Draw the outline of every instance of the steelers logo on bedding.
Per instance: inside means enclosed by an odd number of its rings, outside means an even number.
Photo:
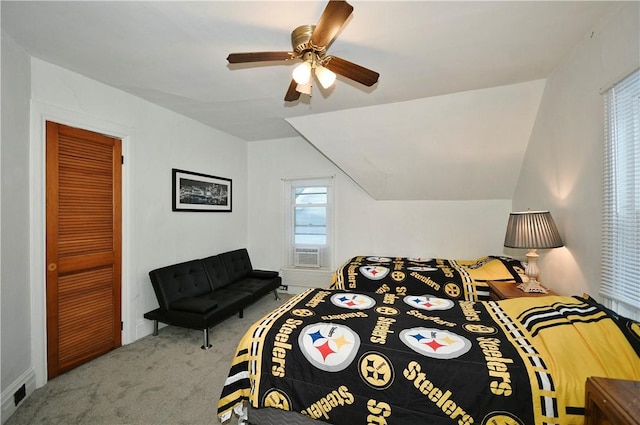
[[[460,287],[456,284],[452,282],[450,282],[445,284],[444,288],[444,292],[449,296],[452,298],[456,298],[460,296],[461,292],[461,291]]]
[[[392,279],[397,282],[400,282],[404,280],[406,276],[404,272],[400,271],[393,271],[391,274]]]
[[[411,271],[422,272],[431,272],[438,271],[438,268],[434,267],[420,266],[411,266],[406,268]]]
[[[366,260],[372,262],[382,262],[387,263],[392,261],[392,259],[387,257],[371,256],[367,257],[366,256]]]
[[[298,338],[299,347],[306,359],[313,365],[319,369],[329,372],[337,372],[342,370],[349,366],[357,354],[360,344],[360,338],[352,329],[344,325],[328,323],[315,323],[307,326],[303,328]]]
[[[399,315],[400,311],[397,309],[393,307],[389,306],[379,306],[374,310],[378,313],[382,315],[391,316]]]
[[[360,357],[359,362],[359,373],[362,380],[368,385],[375,389],[382,390],[387,388],[393,383],[395,373],[391,361],[383,354],[376,352],[367,352]]]
[[[349,309],[356,310],[361,310],[368,309],[374,306],[376,303],[374,299],[366,295],[353,293],[335,293],[331,298],[331,302],[336,306]]]
[[[463,325],[463,329],[467,330],[468,332],[480,334],[495,334],[497,333],[497,329],[491,326],[489,326],[481,324],[474,324],[466,323]]]
[[[435,297],[425,295],[423,296],[408,296],[404,297],[403,301],[410,306],[423,310],[447,310],[453,307],[454,305],[453,301],[451,300]]]
[[[496,411],[497,412],[492,412],[485,416],[482,421],[482,425],[524,425],[522,421],[518,418],[512,414],[508,412]]]
[[[433,258],[412,257],[411,257],[408,257],[408,261],[421,263],[428,262],[433,260]]]
[[[368,279],[373,280],[377,280],[384,279],[389,273],[389,268],[381,266],[363,266],[359,268],[361,274]]]
[[[302,308],[304,309],[294,309],[290,312],[294,315],[298,317],[309,317],[315,315],[315,314],[312,310],[306,309]]]
[[[441,359],[451,359],[459,357],[469,351],[471,347],[471,343],[467,338],[448,331],[432,328],[417,327],[408,329],[401,330],[399,337],[402,342],[417,353],[429,357]]]
[[[289,411],[290,410],[291,402],[288,395],[280,390],[276,389],[270,389],[264,394],[263,398],[262,403],[264,407],[271,407]]]

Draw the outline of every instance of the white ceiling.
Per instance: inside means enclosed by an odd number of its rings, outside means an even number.
[[[384,105],[289,119],[296,129],[354,180],[375,199],[396,200],[460,200],[511,199],[544,89],[544,79],[530,82],[439,96],[394,104],[393,108]],[[384,123],[358,127],[355,137],[351,131],[345,131],[351,122],[368,122],[371,116],[385,116]]]
[[[288,64],[228,66],[226,58],[230,52],[291,50],[290,33],[298,25],[316,23],[326,4],[325,0],[286,2],[264,1],[131,2],[127,1],[96,2],[92,1],[58,2],[2,1],[2,29],[34,56],[144,98],[248,141],[282,138],[297,134],[283,118],[403,101],[545,78],[572,49],[611,4],[606,2],[481,2],[351,1],[355,11],[329,50],[333,54],[379,72],[381,76],[376,86],[368,88],[341,78],[327,94],[315,88],[313,99],[288,104],[283,101],[293,66]]]
[[[291,50],[290,33],[297,25],[317,23],[327,1],[178,1],[38,2],[1,0],[2,30],[33,56],[123,90],[247,141],[269,140],[302,135],[353,178],[376,199],[510,199],[512,186],[497,190],[480,190],[506,179],[516,179],[532,127],[545,78],[566,59],[602,16],[618,6],[615,2],[573,1],[349,1],[355,9],[328,52],[381,73],[378,83],[369,88],[339,77],[334,87],[325,91],[314,86],[314,97],[287,104],[283,99],[292,76],[293,63],[229,65],[225,59],[230,52]],[[449,196],[447,186],[426,191],[424,186],[444,182],[442,174],[466,175],[470,158],[496,151],[513,142],[490,175],[473,165],[468,189]],[[460,118],[442,118],[442,108],[461,111]],[[395,189],[413,177],[421,183],[403,191]],[[389,139],[398,147],[394,164],[390,163]],[[473,133],[479,134],[471,146],[463,143]],[[469,129],[465,133],[447,131],[455,126]],[[505,121],[512,138],[504,137]]]

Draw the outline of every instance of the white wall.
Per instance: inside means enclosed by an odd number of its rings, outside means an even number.
[[[511,209],[511,200],[461,201],[376,201],[303,138],[290,138],[249,143],[249,247],[252,257],[262,261],[261,267],[277,269],[283,266],[283,188],[282,179],[335,176],[336,212],[336,240],[334,268],[356,255],[377,255],[439,257],[470,259],[489,254],[502,254],[504,234],[509,213]]]
[[[586,292],[597,298],[600,283],[603,137],[603,102],[600,89],[640,66],[640,2],[628,2],[598,25],[593,32],[586,35],[571,57],[549,78],[514,196],[514,210],[547,209],[551,211],[565,244],[564,248],[540,252],[541,281],[559,293],[581,295]]]
[[[40,386],[44,381],[44,152],[43,123],[46,118],[124,138],[124,224],[123,317],[125,321],[125,343],[151,332],[141,315],[157,305],[146,273],[152,268],[247,245],[255,267],[277,269],[282,266],[282,179],[336,175],[336,251],[334,267],[358,254],[435,256],[465,258],[504,253],[502,243],[511,200],[463,201],[375,201],[302,137],[249,144],[127,94],[39,60],[32,60],[2,35],[2,119],[1,244],[2,388],[3,422],[8,415],[4,405],[12,405],[13,391],[36,373]],[[542,280],[561,293],[597,292],[600,276],[600,237],[602,104],[598,89],[638,65],[638,2],[629,2],[585,39],[573,55],[548,81],[513,201],[513,209],[540,208],[551,209],[567,247],[541,253]],[[171,213],[171,168],[179,168],[233,178],[234,201],[232,213]]]
[[[1,364],[2,422],[14,408],[13,393],[25,382],[32,391],[35,386],[34,375],[30,370],[31,338],[30,331],[31,321],[29,303],[30,298],[29,281],[29,193],[28,189],[29,175],[29,104],[30,74],[29,57],[5,33],[1,36],[1,73],[2,77],[1,88],[1,153],[0,219],[1,225],[0,239],[1,325]]]
[[[7,122],[10,117],[3,109],[3,157],[5,152],[5,124],[13,142],[7,148],[7,163],[3,162],[2,174],[20,176],[7,193],[18,193],[17,205],[3,211],[2,234],[4,245],[6,229],[16,228],[9,233],[22,259],[14,271],[8,267],[9,279],[3,281],[3,314],[14,312],[11,323],[19,323],[12,332],[5,332],[3,320],[2,347],[12,347],[2,356],[2,371],[12,371],[3,384],[3,397],[13,402],[13,392],[5,391],[10,385],[19,386],[24,376],[35,374],[38,387],[46,382],[45,296],[44,181],[44,121],[51,120],[122,138],[125,161],[123,172],[123,287],[122,313],[124,324],[123,343],[129,343],[152,332],[151,322],[142,318],[145,312],[158,307],[147,273],[154,268],[247,246],[247,143],[243,141],[110,87],[37,59],[30,61],[31,82],[28,77],[29,61],[24,55],[4,53],[4,37],[2,66],[3,102],[5,85],[13,86],[15,81],[23,83],[20,89],[14,88],[7,99],[18,104],[31,105],[29,121]],[[177,168],[229,178],[233,181],[233,211],[229,213],[171,212],[171,168]],[[24,211],[31,211],[30,218]]]

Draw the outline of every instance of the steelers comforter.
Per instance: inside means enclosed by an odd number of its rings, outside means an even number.
[[[589,298],[555,296],[476,302],[415,295],[380,294],[339,290],[310,289],[294,297],[253,325],[240,342],[218,404],[218,415],[222,422],[243,411],[245,400],[255,408],[272,407],[300,412],[312,418],[336,425],[384,424],[405,425],[419,424],[583,424],[585,379],[590,375],[640,380],[640,343],[639,324],[614,314]]]
[[[499,280],[521,282],[524,271],[520,261],[509,257],[487,256],[473,260],[429,259],[413,257],[356,256],[336,270],[332,278],[331,289],[347,289],[383,293],[390,292],[416,294],[429,294],[445,298],[471,300],[490,300],[488,280]]]

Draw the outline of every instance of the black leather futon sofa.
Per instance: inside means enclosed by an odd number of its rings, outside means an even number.
[[[277,271],[253,270],[247,249],[244,248],[201,259],[193,260],[156,269],[149,272],[152,285],[160,307],[143,315],[154,322],[154,335],[158,334],[158,322],[191,329],[203,330],[204,342],[202,348],[207,349],[211,347],[209,340],[209,328],[237,312],[243,318],[243,309],[261,297],[270,292],[278,299],[277,289],[282,281]]]

